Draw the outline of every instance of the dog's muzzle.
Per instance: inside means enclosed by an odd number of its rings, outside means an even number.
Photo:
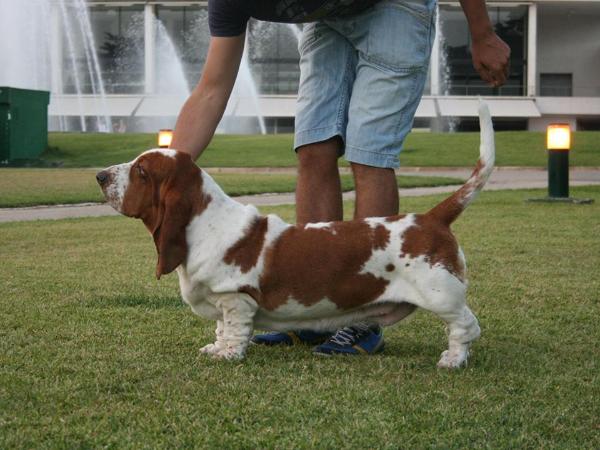
[[[101,187],[105,185],[109,179],[110,178],[110,174],[106,170],[102,170],[96,174],[96,179],[98,183]]]

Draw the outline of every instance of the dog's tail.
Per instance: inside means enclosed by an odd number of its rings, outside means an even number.
[[[446,225],[450,225],[475,198],[487,181],[494,168],[495,154],[494,133],[492,121],[489,109],[487,104],[480,100],[479,105],[480,137],[480,156],[476,166],[471,176],[463,186],[451,196],[433,208],[426,214],[431,215]]]

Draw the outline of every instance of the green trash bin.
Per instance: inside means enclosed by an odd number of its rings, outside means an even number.
[[[0,87],[0,163],[5,164],[18,160],[29,160],[38,158],[48,145],[48,109],[50,93],[46,91],[29,90],[7,87]]]

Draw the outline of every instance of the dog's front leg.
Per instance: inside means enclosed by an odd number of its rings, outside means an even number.
[[[258,308],[257,304],[248,294],[237,293],[233,294],[220,294],[216,299],[215,306],[223,312],[223,328],[221,337],[218,336],[219,331],[217,328],[217,342],[222,348],[210,353],[216,357],[227,359],[242,359],[245,355],[253,330],[254,320],[254,316]]]
[[[200,349],[200,353],[204,353],[214,355],[218,354],[222,350],[226,347],[226,343],[224,337],[224,324],[222,320],[217,320],[217,327],[215,331],[215,335],[216,339],[214,343],[208,344]]]

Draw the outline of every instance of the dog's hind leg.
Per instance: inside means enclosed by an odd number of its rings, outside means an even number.
[[[465,304],[463,307],[457,311],[437,313],[447,324],[448,328],[448,332],[449,348],[443,352],[437,366],[443,368],[457,368],[467,364],[470,343],[479,337],[480,333],[480,329],[476,318],[470,309]]]
[[[466,304],[466,285],[454,278],[448,283],[431,283],[427,286],[422,286],[421,292],[423,296],[422,301],[418,301],[418,306],[428,310],[439,316],[447,325],[449,347],[442,354],[437,367],[446,368],[456,368],[466,365],[469,355],[469,347],[471,342],[479,337],[480,331],[478,320]]]

